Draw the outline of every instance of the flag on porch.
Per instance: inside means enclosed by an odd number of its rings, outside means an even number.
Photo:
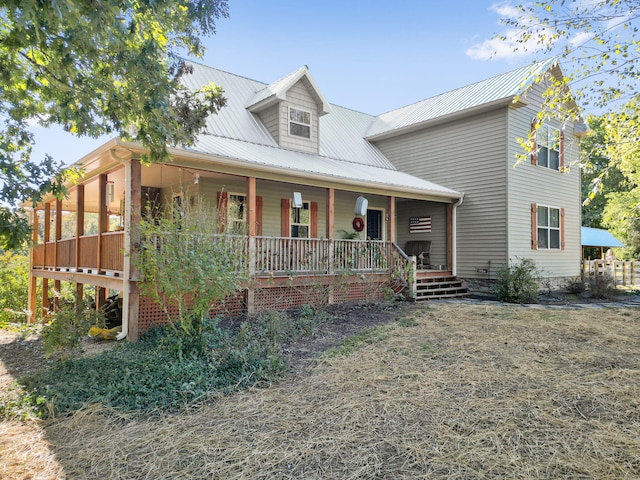
[[[409,228],[409,233],[420,233],[431,232],[431,216],[424,216],[422,217],[410,217]]]

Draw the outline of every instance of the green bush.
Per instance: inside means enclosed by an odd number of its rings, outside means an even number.
[[[29,259],[27,255],[9,252],[0,253],[0,327],[3,327],[10,323],[26,323],[27,317],[25,310],[27,308],[28,286],[28,275]]]
[[[541,276],[540,272],[532,259],[524,258],[520,258],[515,262],[501,268],[497,274],[497,280],[494,289],[494,293],[500,301],[511,303],[529,303],[534,302],[537,298]]]
[[[53,312],[49,318],[49,324],[44,326],[42,332],[45,354],[48,356],[55,354],[59,354],[64,357],[70,355],[75,351],[79,349],[82,338],[87,335],[90,327],[94,325],[102,328],[105,324],[104,312],[91,307],[88,303],[82,300],[77,300],[74,304],[66,301],[61,301],[60,306]]]
[[[178,338],[171,327],[160,328],[144,334],[137,343],[120,343],[112,349],[97,356],[69,359],[57,362],[48,370],[22,380],[25,391],[34,399],[46,399],[46,404],[35,405],[45,417],[50,412],[62,414],[96,403],[124,411],[148,413],[159,410],[173,411],[215,395],[274,379],[285,370],[287,365],[282,353],[284,343],[313,332],[313,325],[309,319],[298,320],[281,312],[267,312],[257,318],[244,321],[236,331],[221,328],[216,320],[208,319],[204,321],[198,341],[206,344],[206,348],[185,349],[184,338]]]

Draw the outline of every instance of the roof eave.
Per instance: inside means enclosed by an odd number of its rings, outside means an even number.
[[[180,158],[197,163],[205,163],[210,164],[212,159],[215,159],[216,165],[229,167],[236,170],[236,175],[239,167],[248,170],[246,174],[261,174],[260,178],[281,181],[286,178],[293,182],[311,186],[328,187],[333,185],[338,186],[349,187],[357,191],[364,191],[384,195],[405,195],[410,198],[441,201],[447,203],[459,200],[464,194],[452,190],[448,192],[414,188],[398,185],[390,185],[382,183],[365,182],[358,180],[313,172],[292,170],[274,166],[258,164],[235,158],[176,148],[168,148],[169,153],[174,157],[173,165],[180,165]]]

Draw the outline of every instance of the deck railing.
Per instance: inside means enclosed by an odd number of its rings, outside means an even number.
[[[251,239],[233,236],[231,241],[240,243],[231,250],[237,252],[249,263],[250,270],[257,275],[274,274],[332,274],[347,271],[356,271],[382,273],[401,271],[402,278],[407,278],[411,260],[394,244],[383,241],[340,239],[318,239],[271,237],[262,236]],[[102,234],[100,241],[98,235],[80,236],[78,244],[78,268],[82,270],[93,270],[122,272],[124,265],[124,232],[110,232]],[[44,245],[37,245],[34,250],[34,268],[76,268],[76,238],[47,242],[46,249]],[[101,249],[100,264],[98,266],[98,249]],[[159,246],[163,240],[159,238],[156,242]]]
[[[91,235],[81,236],[78,242],[75,237],[56,241],[50,241],[45,244],[39,244],[34,247],[33,264],[34,268],[59,269],[76,269],[76,244],[78,243],[79,262],[77,268],[81,270],[95,270],[99,268],[102,271],[122,272],[124,268],[124,231],[108,232],[102,235],[102,241],[100,262],[98,263],[99,235]]]

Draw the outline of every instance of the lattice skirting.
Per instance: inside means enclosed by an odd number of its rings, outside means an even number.
[[[322,308],[330,304],[351,301],[377,301],[383,299],[389,292],[389,284],[386,279],[378,276],[374,279],[365,279],[361,277],[354,277],[331,282],[322,281],[315,283],[311,281],[297,285],[265,284],[252,287],[251,291],[245,290],[215,305],[210,311],[210,316],[233,316],[247,313],[248,310],[257,313],[267,310],[284,310],[309,304],[317,308]],[[167,317],[163,308],[148,297],[141,297],[139,306],[138,319],[138,327],[140,333],[157,326],[166,325]],[[171,316],[178,312],[176,306],[168,306]]]

